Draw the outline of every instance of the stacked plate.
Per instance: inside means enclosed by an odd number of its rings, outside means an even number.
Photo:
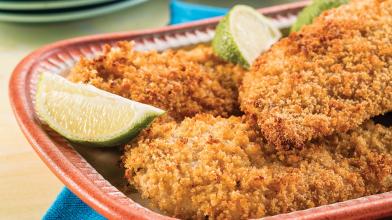
[[[148,0],[45,0],[0,0],[0,21],[5,21],[27,23],[38,23],[55,22],[68,21],[92,17],[109,13],[139,4]]]

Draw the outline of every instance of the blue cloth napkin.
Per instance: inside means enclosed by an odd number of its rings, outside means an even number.
[[[43,217],[42,220],[77,220],[81,219],[86,220],[102,220],[107,219],[101,215],[82,201],[68,189],[65,186],[54,202]],[[183,2],[176,0],[172,0],[170,3],[170,24],[177,24],[202,19],[224,15],[229,9],[194,4]]]
[[[197,20],[214,17],[221,16],[227,13],[228,9],[227,8],[223,8],[208,6],[189,3],[176,0],[172,0],[170,4],[170,24],[178,24]]]
[[[89,220],[104,220],[106,219],[86,204],[75,195],[68,189],[64,187],[56,199],[43,218],[45,220],[59,220],[57,219],[66,220],[80,220],[84,219]]]

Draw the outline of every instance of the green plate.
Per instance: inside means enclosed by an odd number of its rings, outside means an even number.
[[[94,17],[100,15],[108,14],[109,13],[139,4],[148,1],[146,0],[126,0],[124,1],[114,2],[110,4],[81,10],[74,10],[65,12],[51,13],[50,12],[44,13],[34,14],[15,12],[0,12],[0,21],[14,22],[23,23],[47,23],[69,21],[76,20]]]
[[[71,0],[41,1],[43,0],[37,1],[29,1],[24,0],[20,1],[0,1],[0,10],[23,10],[27,11],[40,10],[48,10],[59,9],[74,8],[93,5],[98,4],[115,1],[113,0]]]

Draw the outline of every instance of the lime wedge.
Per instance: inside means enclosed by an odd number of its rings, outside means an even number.
[[[313,0],[311,4],[306,7],[298,14],[296,22],[295,22],[291,28],[291,32],[295,32],[300,30],[302,26],[309,24],[311,24],[314,20],[316,18],[323,12],[330,9],[338,7],[349,2],[349,0]]]
[[[264,51],[270,48],[281,36],[281,34],[279,30],[273,26],[270,20],[251,7],[243,5],[238,5],[233,7],[225,17],[221,20],[216,29],[216,32],[212,44],[214,51],[218,56],[227,61],[239,64],[247,68],[251,65],[256,58]]]
[[[116,146],[127,142],[139,133],[140,130],[148,126],[155,117],[165,114],[163,110],[127,99],[96,88],[90,85],[73,83],[60,76],[54,74],[42,73],[39,79],[37,91],[35,98],[35,108],[40,119],[47,123],[51,128],[71,141],[85,145],[98,146]]]

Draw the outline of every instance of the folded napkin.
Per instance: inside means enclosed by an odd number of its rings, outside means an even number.
[[[87,220],[101,220],[106,219],[86,204],[76,196],[68,189],[64,187],[54,202],[43,217],[43,220],[76,220],[80,219]],[[177,24],[202,19],[224,15],[228,10],[228,9],[195,4],[187,3],[176,0],[172,0],[170,3],[170,24]]]
[[[57,219],[66,220],[76,220],[80,219],[93,220],[102,220],[106,219],[94,210],[87,205],[75,195],[71,191],[64,187],[56,199],[43,218],[45,220],[59,220]]]
[[[228,12],[228,9],[224,8],[215,7],[188,3],[176,0],[172,0],[170,4],[170,24],[178,24],[192,21],[224,15]]]

